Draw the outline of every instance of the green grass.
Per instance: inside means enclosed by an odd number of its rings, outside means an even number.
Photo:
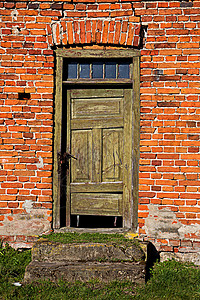
[[[136,287],[130,282],[111,282],[107,284],[96,281],[92,281],[85,283],[78,282],[74,283],[70,283],[61,281],[54,283],[47,281],[41,281],[37,283],[24,285],[17,287],[12,284],[15,282],[22,281],[26,265],[30,262],[31,259],[30,250],[18,251],[13,249],[7,245],[5,248],[0,247],[0,299],[4,300],[9,299],[22,299],[27,300],[31,299],[42,300],[47,299],[63,300],[78,299],[82,300],[91,299],[103,300],[128,299],[146,300],[163,299],[172,300],[181,299],[185,300],[196,299],[200,299],[200,269],[196,268],[192,265],[187,263],[182,263],[174,261],[168,261],[156,264],[152,272],[152,276],[146,285]]]
[[[175,300],[178,299],[189,300],[193,299],[197,300],[200,299],[200,269],[192,264],[188,263],[178,262],[174,260],[169,260],[162,263],[159,263],[155,265],[152,271],[152,276],[145,286],[140,288],[137,293],[137,299],[143,300],[150,299],[171,299]]]
[[[70,233],[52,233],[48,235],[44,235],[41,237],[49,240],[49,241],[65,243],[112,243],[118,245],[122,245],[131,246],[134,242],[134,244],[139,246],[139,242],[137,240],[133,239],[131,240],[127,238],[122,234],[113,234],[93,233],[79,233],[73,232],[75,233],[68,232]]]
[[[0,247],[0,281],[5,280],[11,281],[12,280],[19,281],[23,279],[25,268],[27,264],[31,261],[31,251],[29,250],[21,251],[17,251],[11,247],[10,247],[7,243],[5,247]]]
[[[98,282],[93,281],[85,283],[77,282],[73,284],[60,281],[59,283],[52,283],[47,281],[43,281],[35,284],[27,285],[23,287],[11,287],[9,291],[0,299],[23,299],[50,300],[57,299],[61,300],[88,299],[108,299],[112,300],[117,299],[133,299],[132,292],[133,294],[133,285],[129,282],[125,282],[121,283],[117,282],[113,282],[109,284],[102,284]]]
[[[15,282],[22,281],[23,279],[24,274],[26,265],[31,261],[31,252],[30,250],[22,251],[17,251],[7,245],[3,248],[1,244],[0,249],[0,299],[9,299],[8,297],[10,293],[16,289],[16,288],[11,284]]]

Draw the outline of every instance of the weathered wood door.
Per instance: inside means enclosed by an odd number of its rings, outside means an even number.
[[[131,107],[132,97],[132,89],[85,88],[75,88],[67,91],[67,147],[66,151],[76,157],[76,159],[71,158],[69,162],[69,171],[70,175],[67,179],[67,214],[78,215],[122,216],[126,217],[126,210],[130,215],[131,197],[131,131],[131,117],[132,111]]]

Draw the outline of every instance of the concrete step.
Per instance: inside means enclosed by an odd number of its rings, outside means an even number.
[[[97,279],[106,282],[114,280],[129,280],[136,283],[145,281],[145,256],[143,251],[138,244],[131,242],[121,244],[113,243],[67,243],[53,242],[46,239],[41,239],[36,242],[32,249],[32,262],[27,267],[25,273],[24,282],[29,282],[41,279],[48,279],[52,281],[56,281],[60,279],[67,281],[73,282],[77,280],[82,281],[87,281],[91,279]]]
[[[80,281],[84,282],[88,281],[92,279],[96,279],[105,282],[109,282],[113,280],[129,280],[135,283],[141,283],[145,281],[145,264],[141,262],[117,262],[113,263],[109,262],[104,263],[96,262],[76,262],[70,263],[65,261],[53,262],[43,262],[33,261],[27,266],[25,274],[24,281],[26,283],[42,279],[53,281],[55,282],[61,279],[70,282]]]
[[[138,245],[137,247],[134,243],[130,246],[113,244],[111,243],[88,243],[66,244],[42,240],[39,240],[32,249],[32,260],[35,261],[52,262],[65,261],[69,262],[78,261],[130,261],[130,262],[134,261],[138,262],[144,260],[144,253]]]

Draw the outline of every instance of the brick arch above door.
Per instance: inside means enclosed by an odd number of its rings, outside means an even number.
[[[135,17],[130,17],[128,18],[107,19],[101,20],[86,19],[84,20],[65,20],[53,23],[51,26],[47,24],[48,41],[50,46],[55,46],[80,45],[90,44],[103,45],[116,45],[132,47],[139,47],[140,43],[140,35],[141,27],[140,23],[135,23],[134,20]]]

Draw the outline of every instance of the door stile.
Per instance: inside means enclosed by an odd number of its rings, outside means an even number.
[[[132,116],[133,114],[132,125],[133,142],[132,149],[132,171],[134,175],[133,177],[132,175],[132,183],[133,187],[132,190],[132,194],[133,212],[134,212],[131,226],[135,231],[137,230],[138,222],[138,209],[139,187],[139,170],[140,148],[140,56],[136,56],[138,57],[133,57],[133,101]]]
[[[55,124],[54,131],[54,157],[53,178],[53,201],[54,199],[53,208],[53,227],[56,228],[60,228],[60,209],[61,187],[61,168],[59,158],[59,153],[61,153],[61,148],[62,126],[62,79],[63,61],[63,57],[56,56],[56,83],[55,104],[55,115],[54,120]]]
[[[101,164],[102,158],[101,160],[102,146],[102,129],[100,128],[93,128],[92,131],[92,182],[99,183],[101,182],[101,173],[102,168]]]
[[[71,177],[70,179],[71,169],[71,159],[69,159],[67,163],[68,164],[66,167],[66,226],[69,227],[70,225],[70,213],[71,207],[70,203],[71,199],[70,194],[71,194],[70,187],[70,183]],[[71,121],[70,123],[71,115],[71,91],[69,90],[67,90],[67,128],[66,132],[67,136],[66,137],[66,151],[67,153],[71,153]]]
[[[132,123],[132,94],[133,96],[132,90],[125,89],[124,92],[124,141],[123,174],[123,227],[131,229],[133,214],[132,195],[132,176],[133,178],[132,169],[132,130],[133,132]]]

